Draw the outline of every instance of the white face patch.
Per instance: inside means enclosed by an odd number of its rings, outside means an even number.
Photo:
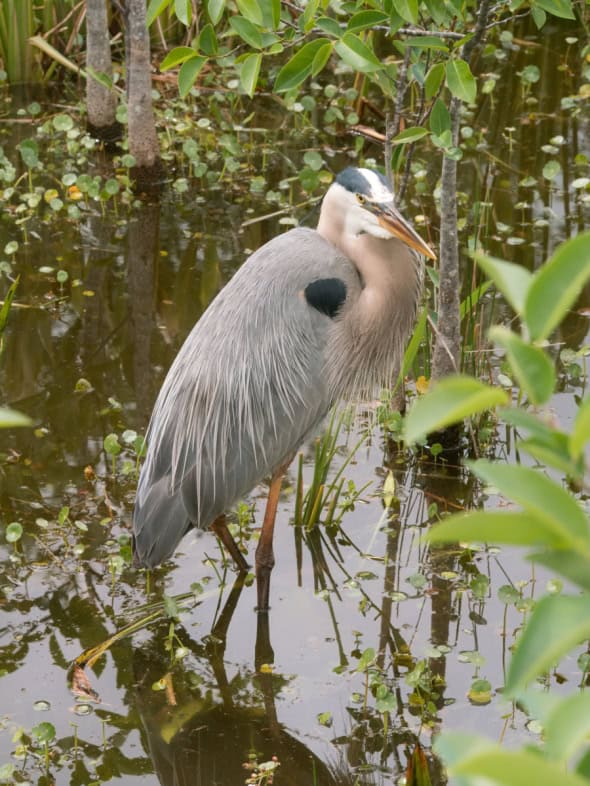
[[[393,204],[394,199],[391,191],[385,186],[376,173],[371,170],[364,168],[359,168],[359,171],[370,184],[371,196],[367,197],[369,201],[379,203],[388,203]]]

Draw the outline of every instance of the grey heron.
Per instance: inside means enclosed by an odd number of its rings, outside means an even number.
[[[147,453],[140,475],[133,521],[135,564],[153,568],[171,556],[188,530],[212,528],[242,571],[248,566],[224,522],[227,510],[267,476],[272,478],[255,560],[259,610],[268,609],[270,573],[274,564],[273,529],[283,476],[298,447],[338,400],[358,397],[380,385],[391,384],[413,323],[421,291],[421,254],[433,259],[435,254],[395,207],[393,190],[384,176],[370,169],[348,167],[339,174],[324,196],[317,229],[295,228],[275,238],[254,252],[213,300],[183,344],[166,377],[154,407],[147,434]]]

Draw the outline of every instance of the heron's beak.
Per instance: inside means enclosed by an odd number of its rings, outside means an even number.
[[[436,260],[436,256],[433,251],[407,221],[403,217],[396,208],[391,205],[382,205],[374,205],[374,211],[381,226],[410,247],[432,260]]]

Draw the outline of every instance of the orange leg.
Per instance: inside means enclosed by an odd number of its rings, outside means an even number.
[[[225,515],[222,514],[212,523],[210,528],[221,541],[223,545],[234,561],[239,571],[243,572],[248,571],[249,566],[234,540],[225,522]]]
[[[270,575],[274,565],[273,540],[274,527],[282,481],[284,477],[288,464],[280,467],[272,476],[262,528],[260,537],[255,556],[257,587],[257,611],[262,612],[269,611]]]

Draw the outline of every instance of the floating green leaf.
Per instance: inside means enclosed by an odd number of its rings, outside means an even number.
[[[471,377],[458,375],[449,377],[438,382],[425,396],[415,401],[405,421],[405,439],[407,443],[412,444],[422,439],[429,433],[443,428],[498,405],[506,404],[508,400],[507,394],[502,390],[486,385]]]
[[[464,102],[471,103],[475,100],[477,92],[477,85],[469,66],[464,60],[452,59],[447,62],[445,67],[446,77],[446,84],[453,95]]]
[[[550,180],[554,180],[558,176],[561,171],[561,167],[558,161],[554,160],[549,160],[544,166],[542,171],[544,179]]]

